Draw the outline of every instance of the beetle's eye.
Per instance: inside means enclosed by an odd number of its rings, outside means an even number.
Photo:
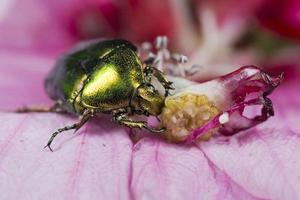
[[[150,92],[154,92],[155,90],[154,86],[150,85],[152,86],[149,86],[149,90]]]
[[[147,84],[146,87],[147,85],[147,90],[151,92],[154,92],[155,90],[154,86],[151,84]]]
[[[151,92],[153,93],[155,90],[154,86],[152,84],[148,83],[144,83],[143,85],[146,90],[146,91]]]

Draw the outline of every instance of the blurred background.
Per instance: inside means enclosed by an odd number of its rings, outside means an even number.
[[[198,64],[199,72],[190,79],[206,80],[232,71],[244,65],[257,65],[272,73],[278,74],[284,70],[286,79],[290,76],[295,76],[300,62],[299,56],[300,26],[300,0],[225,0],[221,1],[215,0],[92,0],[79,0],[0,0],[0,53],[1,67],[0,75],[3,80],[9,70],[22,71],[25,77],[33,73],[42,77],[52,66],[57,57],[79,41],[95,38],[123,38],[131,41],[138,45],[145,41],[153,41],[158,35],[166,35],[169,39],[169,48],[174,51],[188,56],[190,62],[186,65]],[[30,79],[37,85],[43,78]],[[3,83],[15,90],[16,86],[9,84],[7,80]],[[42,86],[36,86],[38,91],[43,91]],[[17,92],[26,94],[25,90]]]

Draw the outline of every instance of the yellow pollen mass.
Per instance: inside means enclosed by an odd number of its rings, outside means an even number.
[[[178,95],[168,97],[165,102],[165,106],[160,116],[163,125],[166,129],[165,136],[169,141],[176,142],[184,141],[191,133],[194,130],[200,127],[212,119],[221,112],[211,101],[210,101],[206,95],[197,94],[189,93]],[[212,130],[205,134],[199,139],[205,140],[209,139],[215,130]]]

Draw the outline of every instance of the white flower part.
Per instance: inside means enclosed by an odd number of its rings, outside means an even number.
[[[172,56],[173,59],[179,63],[186,63],[188,60],[187,56],[186,56],[179,54],[174,53]]]
[[[166,61],[170,60],[171,55],[170,54],[169,50],[167,48],[167,39],[165,35],[163,38],[158,37],[156,43],[156,47],[158,50],[155,58],[154,61],[155,66],[161,71],[164,71],[164,66]]]
[[[188,61],[188,57],[177,53],[172,53],[168,48],[168,40],[167,36],[158,36],[155,41],[154,45],[154,49],[151,43],[147,42],[142,43],[139,52],[143,60],[148,62],[150,60],[153,67],[155,67],[161,71],[165,72],[165,73],[178,76],[185,77],[186,75],[191,73],[187,68],[182,65]],[[188,68],[190,69],[194,68],[193,66]]]
[[[224,112],[221,116],[220,114],[219,120],[220,124],[224,124],[228,122],[229,122],[229,113],[228,112]]]
[[[167,49],[168,41],[168,40],[167,36],[158,36],[156,39],[155,43],[156,45],[156,49],[160,50],[161,49]]]
[[[171,95],[175,96],[179,96],[183,94],[189,93],[203,95],[207,96],[209,100],[213,102],[217,107],[223,110],[227,110],[229,108],[231,100],[232,100],[230,95],[227,91],[229,90],[218,80],[214,80],[202,83],[199,83],[182,78],[178,77],[171,76],[167,76],[168,80],[169,80],[173,83],[175,90],[171,91]]]
[[[191,75],[195,80],[212,78],[226,74],[231,72],[235,70],[240,66],[245,65],[245,63],[253,62],[251,53],[249,53],[242,56],[232,48],[237,39],[240,35],[244,29],[243,19],[238,19],[230,20],[230,23],[224,23],[221,27],[218,22],[217,13],[209,7],[204,7],[198,14],[199,20],[201,23],[200,38],[200,42],[197,48],[189,55],[189,59],[192,64],[197,63],[201,68],[192,69],[195,71]],[[185,64],[188,65],[182,67],[190,67],[190,64]]]
[[[150,53],[152,48],[152,44],[149,42],[143,42],[141,45],[141,49],[139,49],[148,53]]]

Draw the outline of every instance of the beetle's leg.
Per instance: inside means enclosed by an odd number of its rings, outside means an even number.
[[[51,144],[56,136],[61,133],[68,130],[75,129],[76,132],[79,129],[93,116],[94,112],[93,110],[87,110],[82,114],[84,115],[80,116],[80,120],[72,125],[68,126],[66,126],[57,130],[57,131],[52,134],[45,147],[44,148],[48,147],[52,152]]]
[[[165,96],[168,96],[169,92],[169,90],[173,90],[176,89],[172,86],[172,82],[168,81],[164,74],[159,70],[154,67],[148,66],[146,66],[144,70],[145,78],[146,82],[151,82],[151,78],[152,76],[156,77],[157,80],[161,83],[165,90]]]
[[[151,132],[160,133],[166,130],[164,129],[166,128],[157,128],[149,127],[147,123],[148,122],[142,121],[135,121],[128,118],[127,113],[123,112],[119,112],[114,114],[112,120],[116,123],[127,126],[130,128],[140,128],[138,129],[144,128],[150,131]]]
[[[48,106],[38,106],[24,107],[16,110],[17,113],[21,113],[36,112],[53,112],[60,113],[65,112],[65,111],[62,106],[62,102],[61,101],[57,101],[54,105],[50,107]]]

